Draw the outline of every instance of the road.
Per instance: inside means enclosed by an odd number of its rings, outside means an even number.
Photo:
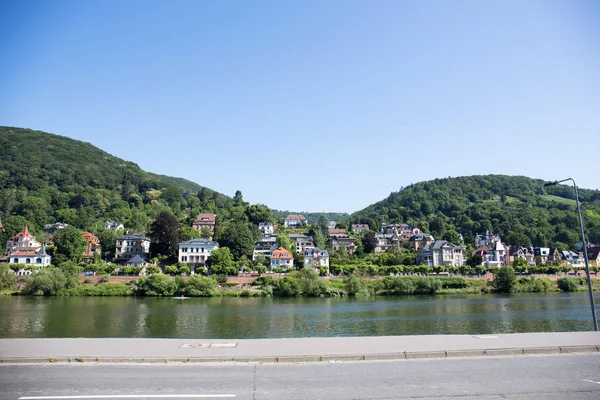
[[[186,398],[178,395],[187,395],[191,398],[274,399],[436,399],[483,400],[510,399],[517,400],[600,399],[600,354],[583,354],[578,355],[555,355],[427,359],[392,361],[331,362],[292,364],[180,364],[110,364],[106,363],[8,364],[0,364],[0,400],[16,400],[23,397],[70,396],[106,396],[117,400],[125,395],[135,398]]]

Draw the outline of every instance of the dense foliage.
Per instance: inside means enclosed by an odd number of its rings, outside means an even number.
[[[451,238],[457,233],[462,234],[466,243],[473,243],[475,235],[488,230],[499,234],[510,245],[555,246],[561,248],[573,248],[580,239],[578,218],[575,207],[573,186],[563,185],[544,187],[544,181],[520,176],[488,175],[438,179],[415,184],[393,193],[387,198],[351,215],[345,223],[367,223],[376,231],[382,222],[414,224],[437,238]],[[592,242],[600,243],[600,191],[579,189],[582,210],[587,237]]]

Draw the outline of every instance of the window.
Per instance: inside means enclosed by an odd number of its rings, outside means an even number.
[[[18,258],[14,258],[13,262],[17,264],[19,263],[19,262]]]
[[[36,261],[37,264],[42,264],[42,259],[41,258],[37,258]]]
[[[26,258],[25,262],[26,264],[30,264],[31,263],[31,259],[30,258]]]

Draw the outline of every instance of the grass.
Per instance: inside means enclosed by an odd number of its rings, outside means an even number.
[[[549,201],[553,201],[557,203],[576,206],[576,204],[575,200],[563,198],[558,196],[550,195],[541,195],[540,197],[545,200]]]

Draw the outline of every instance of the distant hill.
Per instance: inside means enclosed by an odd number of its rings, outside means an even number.
[[[143,230],[150,219],[166,208],[179,217],[186,218],[186,209],[215,208],[231,199],[221,194],[185,179],[158,175],[144,171],[136,164],[113,156],[88,143],[44,132],[12,127],[0,127],[0,216],[5,227],[10,230],[26,221],[34,232],[39,233],[44,224],[57,221],[69,223],[83,229],[100,226],[104,220],[122,221],[131,229]]]
[[[381,222],[396,223],[415,223],[438,238],[453,237],[456,233],[463,234],[466,243],[473,243],[475,233],[488,231],[499,233],[504,240],[513,245],[553,246],[574,248],[575,244],[580,241],[578,220],[572,186],[563,185],[544,187],[544,181],[521,176],[488,175],[438,179],[414,184],[390,194],[387,198],[351,215],[345,223],[368,223],[376,229]],[[596,243],[600,242],[600,190],[579,189],[579,193],[582,204],[587,239]]]

